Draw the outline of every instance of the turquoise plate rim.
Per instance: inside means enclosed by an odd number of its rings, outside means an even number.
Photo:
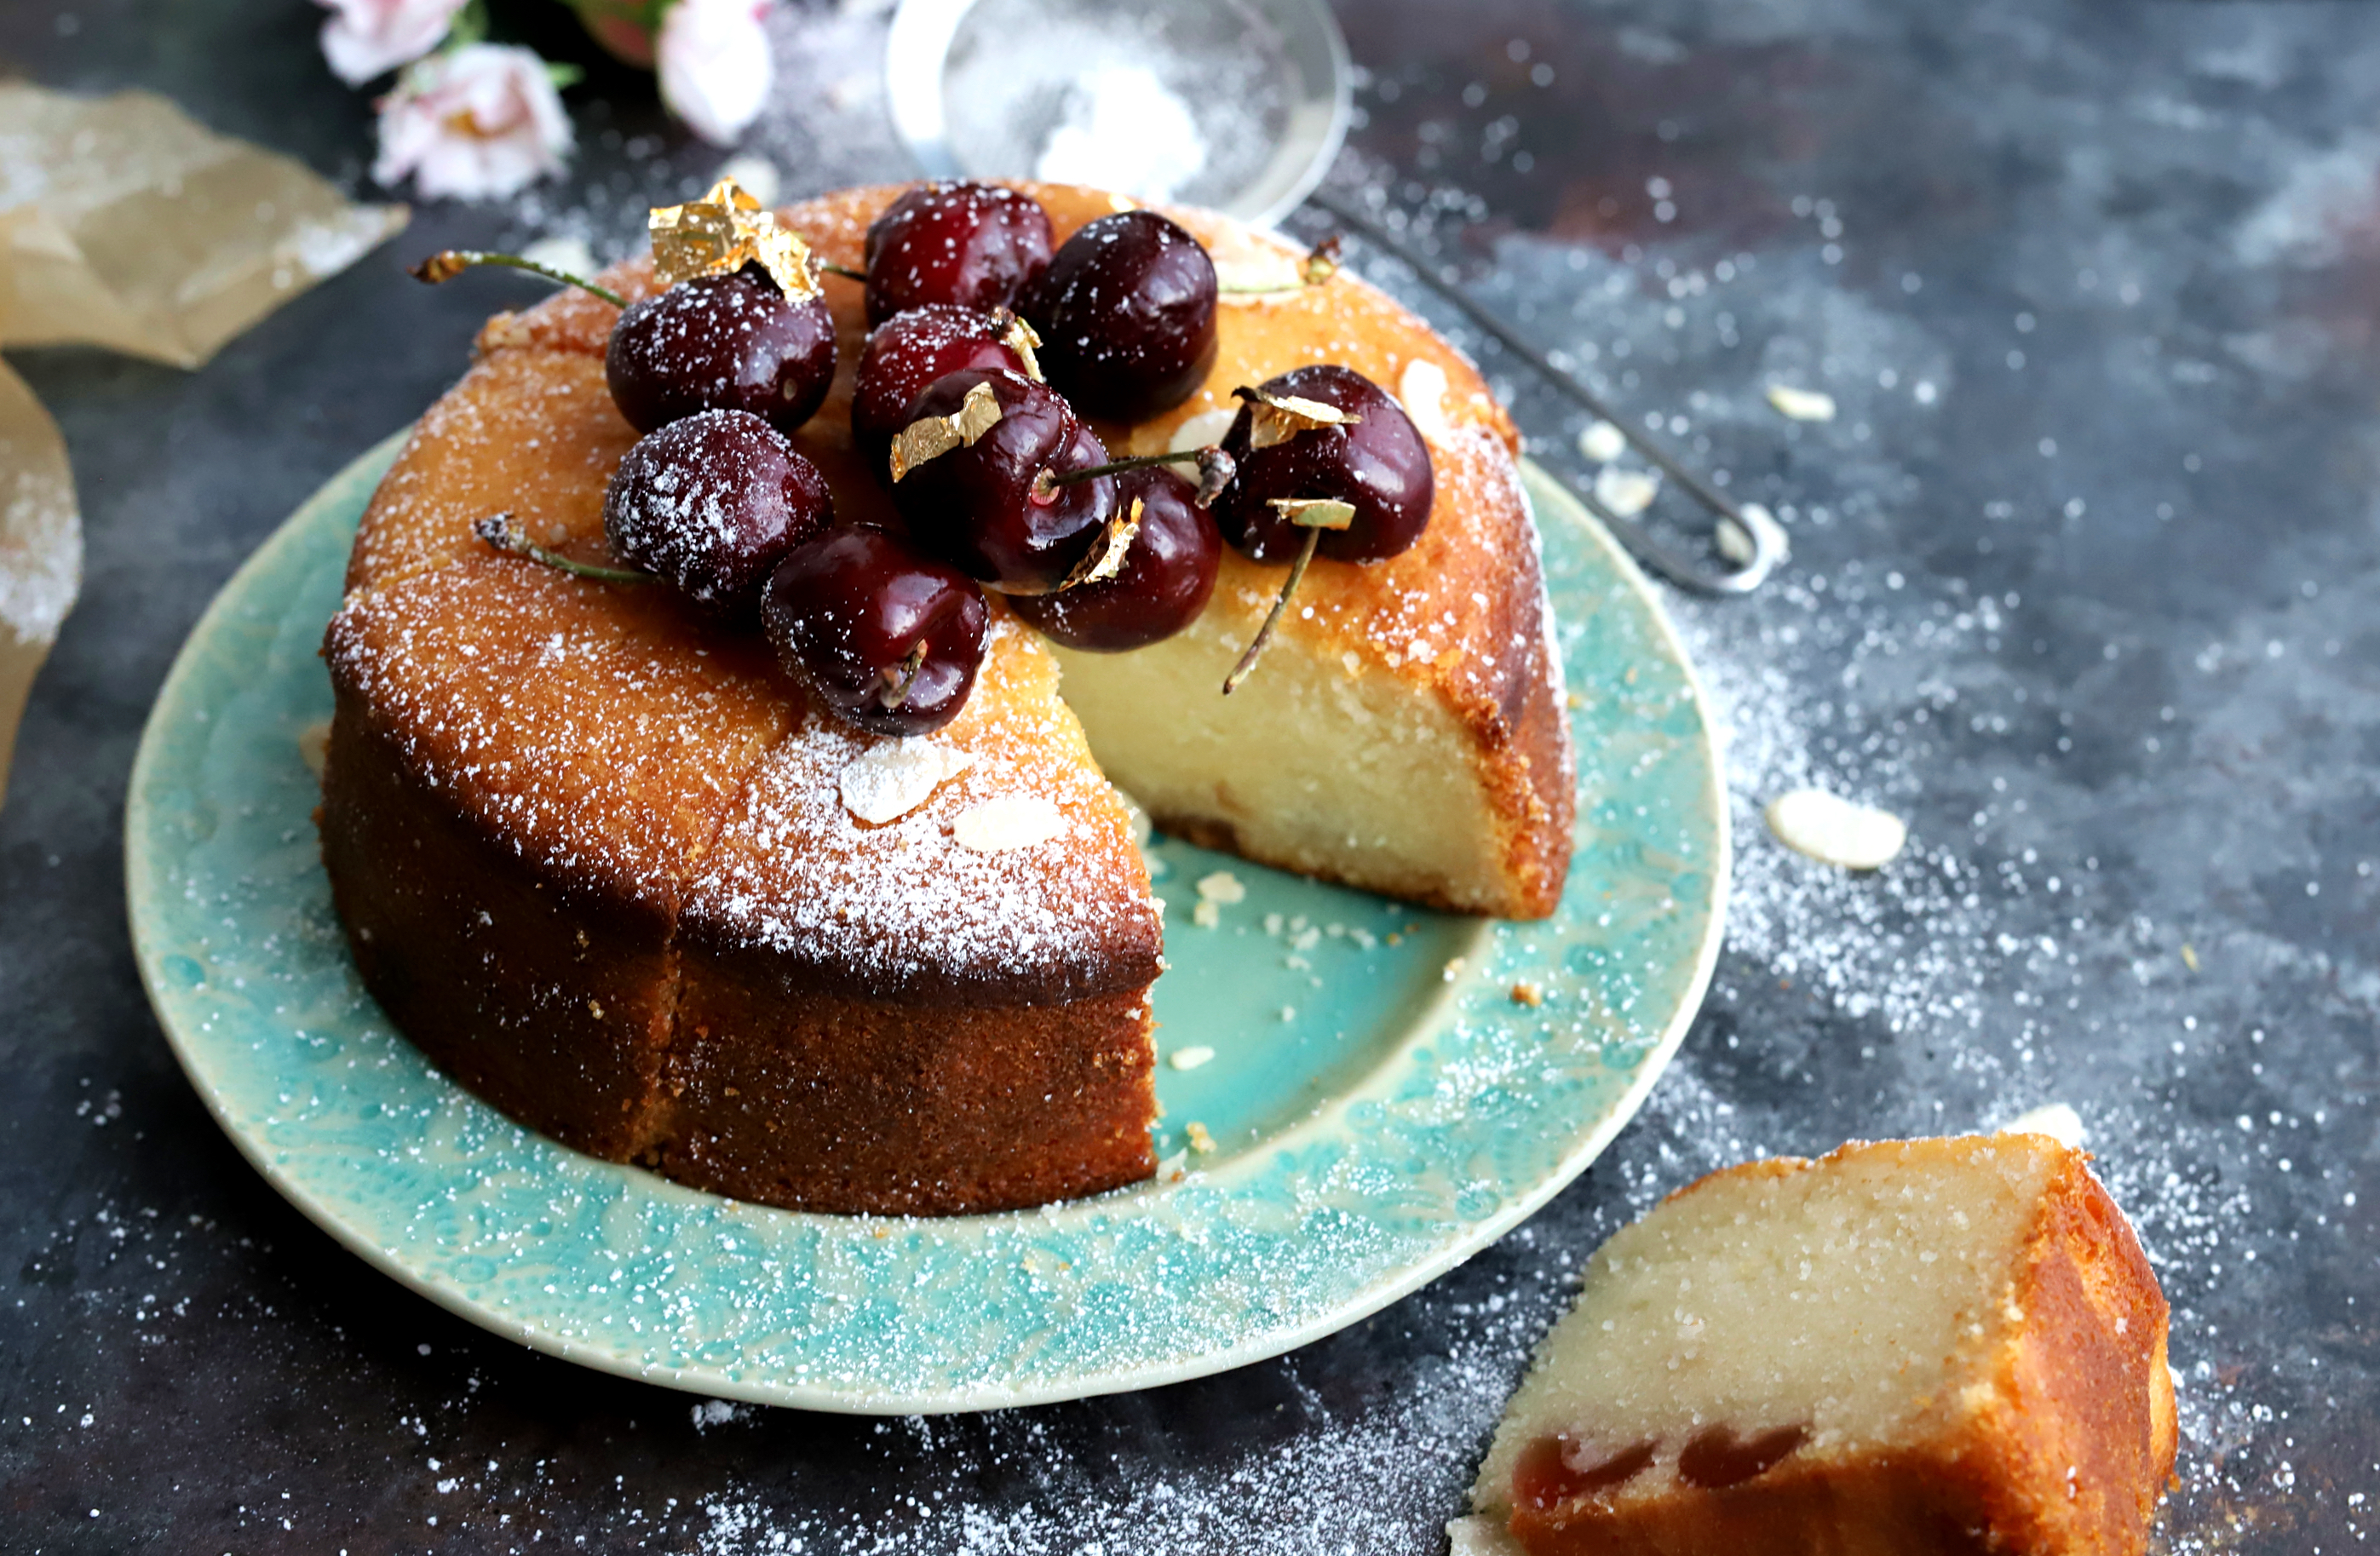
[[[714,1288],[665,1294],[680,1308],[680,1331],[617,1333],[621,1288],[494,1294],[459,1273],[472,1243],[421,1202],[397,1225],[341,1197],[308,1133],[336,1125],[237,1105],[260,1085],[352,1099],[315,1075],[298,1084],[294,1042],[323,1040],[219,986],[177,950],[176,905],[199,899],[174,873],[196,848],[176,832],[194,772],[176,737],[214,711],[200,697],[206,657],[237,638],[249,595],[395,455],[402,432],[352,461],[286,519],[225,584],[179,651],[148,718],[132,770],[125,822],[127,901],[137,963],[153,1011],[185,1073],[237,1149],[292,1204],[366,1262],[457,1315],[547,1355],[700,1394],[838,1413],[898,1415],[1003,1408],[1166,1385],[1274,1356],[1359,1321],[1463,1261],[1525,1219],[1584,1171],[1635,1113],[1700,1010],[1722,941],[1732,845],[1709,703],[1667,613],[1635,565],[1557,482],[1524,460],[1524,489],[1543,521],[1557,612],[1573,570],[1643,615],[1632,627],[1656,654],[1668,717],[1692,721],[1637,766],[1684,756],[1700,786],[1670,802],[1706,856],[1674,878],[1703,888],[1660,898],[1644,932],[1688,939],[1673,953],[1633,968],[1585,932],[1584,886],[1577,877],[1553,921],[1465,921],[1430,943],[1458,952],[1441,984],[1403,1010],[1402,1030],[1364,1075],[1248,1149],[1156,1184],[1039,1210],[935,1221],[812,1215],[731,1201],[572,1151],[504,1122],[393,1038],[374,1067],[433,1094],[423,1125],[481,1153],[428,1172],[444,1196],[485,1191],[490,1161],[541,1175],[553,1205],[599,1197],[603,1213],[539,1249],[623,1257],[658,1257],[673,1288],[679,1258],[709,1258]],[[875,1330],[761,1331],[739,1307],[756,1268],[776,1270],[771,1295],[794,1312],[857,1302]],[[1567,944],[1576,1010],[1569,1031],[1504,992],[1549,962],[1538,941]],[[1592,1111],[1538,1117],[1520,1067],[1534,1064],[1556,1097],[1587,1096]],[[1019,1313],[963,1314],[996,1269]],[[1504,1067],[1445,1118],[1450,1073]],[[1596,795],[1582,793],[1581,857],[1612,830],[1587,823]],[[786,1285],[780,1259],[808,1248],[807,1285]],[[1505,1149],[1537,1151],[1501,1182],[1492,1165]],[[644,1242],[608,1249],[625,1215]],[[1212,1280],[1184,1280],[1178,1261],[1199,1257]],[[266,934],[265,962],[302,959]],[[832,1332],[841,1362],[811,1371]],[[245,1043],[216,1029],[240,1015]],[[1490,1103],[1534,1128],[1487,1116]],[[343,1040],[370,1041],[369,1021]]]

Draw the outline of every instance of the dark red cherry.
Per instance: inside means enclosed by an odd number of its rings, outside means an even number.
[[[674,582],[688,596],[722,618],[747,619],[773,569],[790,550],[832,522],[832,504],[823,474],[765,419],[742,410],[710,410],[674,421],[634,444],[613,476],[604,503],[605,533],[614,555],[628,565]]]
[[[1000,416],[974,440],[906,468],[892,486],[895,504],[919,542],[981,581],[1010,593],[1037,594],[1059,588],[1102,537],[1115,511],[1115,477],[1057,484],[1044,479],[1106,463],[1106,453],[1062,397],[1045,384],[1006,371],[968,370],[936,380],[910,408],[911,424],[962,413],[970,394],[989,394]]]
[[[1003,338],[1016,326],[1012,315],[947,304],[930,304],[894,315],[870,333],[858,361],[852,413],[854,443],[880,479],[890,480],[885,459],[892,436],[907,424],[909,408],[936,379],[966,369],[1002,369],[1024,373],[1027,363]]]
[[[946,725],[965,706],[984,656],[990,610],[980,589],[964,575],[886,530],[865,525],[827,530],[801,544],[779,564],[766,587],[761,612],[765,631],[788,672],[806,682],[824,704],[847,723],[869,734],[922,735]]]
[[[1138,527],[1128,541],[1122,567],[1113,576],[1045,595],[1013,599],[1017,615],[1061,644],[1095,651],[1119,651],[1139,648],[1173,635],[1199,617],[1213,592],[1220,564],[1221,541],[1209,513],[1195,504],[1193,486],[1166,468],[1147,467],[1116,476],[1118,511],[1129,516],[1135,499],[1140,504]]]
[[[1038,201],[1015,190],[969,180],[922,184],[901,195],[870,224],[865,244],[867,316],[873,326],[905,310],[935,302],[985,310],[1013,305],[1020,291],[1041,274],[1050,261],[1052,237],[1049,217]]]
[[[1217,351],[1217,276],[1208,251],[1185,229],[1153,211],[1137,210],[1101,217],[1084,225],[1060,248],[1043,276],[1025,293],[1019,308],[1043,337],[1041,360],[1046,376],[1088,415],[1136,422],[1179,403],[1203,383]]]
[[[645,433],[702,410],[735,409],[760,415],[787,433],[805,423],[823,401],[833,376],[837,356],[833,321],[822,298],[791,301],[763,271],[750,265],[734,274],[694,277],[627,307],[612,331],[606,353],[606,378],[622,415]]]
[[[1359,419],[1346,425],[1308,427],[1264,448],[1253,448],[1254,419],[1268,407],[1245,400],[1220,445],[1237,463],[1237,475],[1212,505],[1223,539],[1255,561],[1269,563],[1293,560],[1305,542],[1307,530],[1273,504],[1278,500],[1334,499],[1352,504],[1356,512],[1349,528],[1321,529],[1318,554],[1348,562],[1377,562],[1402,552],[1419,537],[1427,521],[1435,491],[1428,446],[1402,409],[1379,387],[1350,368],[1326,364],[1295,369],[1261,385],[1263,394],[1315,401]]]

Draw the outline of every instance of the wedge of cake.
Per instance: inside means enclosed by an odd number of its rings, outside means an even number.
[[[2176,1453],[2175,1401],[2166,1359],[2167,1307],[2133,1234],[2079,1152],[2041,1135],[1851,1144],[1823,1159],[1757,1161],[1705,1177],[1611,1238],[1592,1257],[1579,1305],[1548,1334],[1508,1410],[1475,1486],[1472,1526],[1458,1530],[1458,1550],[1627,1555],[2006,1552],[2030,1556],[2129,1556],[2141,1551]]]

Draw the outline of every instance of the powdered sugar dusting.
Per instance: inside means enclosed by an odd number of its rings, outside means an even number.
[[[767,757],[688,896],[686,933],[726,943],[760,946],[880,994],[902,989],[956,986],[1015,991],[1044,984],[1083,991],[1143,980],[1153,972],[1159,920],[1125,814],[1083,748],[1072,716],[1056,700],[1046,655],[1011,618],[995,625],[983,675],[965,711],[937,738],[968,760],[917,807],[886,825],[866,825],[842,802],[843,773],[884,743],[815,714]],[[1070,841],[984,852],[953,834],[965,816],[990,803],[1031,802],[1062,822]]]

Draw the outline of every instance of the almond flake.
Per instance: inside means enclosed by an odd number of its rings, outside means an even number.
[[[1399,380],[1398,397],[1411,419],[1427,441],[1447,442],[1453,430],[1444,401],[1450,385],[1444,370],[1436,362],[1417,358],[1407,364]]]
[[[1608,464],[1621,457],[1628,446],[1626,437],[1620,428],[1609,421],[1599,419],[1591,423],[1582,431],[1577,441],[1580,451],[1585,457],[1598,464]]]
[[[1659,478],[1653,473],[1608,465],[1597,477],[1593,492],[1597,502],[1619,518],[1632,518],[1643,513],[1652,504],[1659,491]]]
[[[1236,418],[1236,410],[1231,407],[1211,407],[1192,415],[1178,425],[1169,439],[1166,452],[1180,454],[1220,444]]]
[[[883,825],[897,820],[922,806],[943,783],[972,766],[973,758],[929,737],[914,736],[886,740],[870,748],[844,765],[839,775],[839,791],[845,808],[857,820],[868,825]]]
[[[1837,405],[1832,395],[1821,391],[1808,390],[1779,383],[1771,383],[1767,389],[1767,398],[1775,409],[1791,419],[1803,421],[1829,421],[1837,415]]]
[[[960,846],[979,853],[997,853],[1035,846],[1062,835],[1068,829],[1064,817],[1051,801],[1040,796],[1011,794],[984,801],[961,813],[952,823],[951,836]]]
[[[1852,869],[1876,869],[1895,857],[1907,843],[1907,823],[1885,811],[1864,807],[1817,789],[1801,789],[1781,796],[1767,808],[1766,818],[1772,833],[1786,845],[1816,860]]]

